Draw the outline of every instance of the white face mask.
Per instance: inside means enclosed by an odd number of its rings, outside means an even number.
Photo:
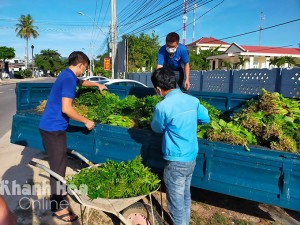
[[[166,46],[166,51],[170,54],[174,54],[176,52],[177,48],[178,47],[172,48],[168,48],[170,47]]]

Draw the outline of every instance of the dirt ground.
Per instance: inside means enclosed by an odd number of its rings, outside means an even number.
[[[226,225],[295,225],[300,224],[300,213],[282,209],[278,207],[262,204],[255,202],[229,196],[199,189],[193,188],[192,190],[191,225],[215,225],[219,224]],[[53,217],[48,209],[37,207],[32,205],[24,210],[19,206],[13,211],[18,219],[18,224],[23,225],[29,225],[33,224],[40,225],[66,224]],[[85,211],[83,215],[79,204],[70,199],[70,204],[73,211],[80,216],[80,220],[72,223],[80,225],[83,218],[84,224],[91,225],[101,224],[114,225],[120,224],[120,220],[114,215],[95,210],[89,210],[89,214]],[[154,206],[159,214],[163,213],[164,221],[164,225],[171,225],[166,204],[164,191],[162,188],[162,192],[156,192],[152,201]],[[48,182],[49,174],[41,169],[26,165],[32,170],[30,176],[26,179],[26,183],[34,184],[38,184],[42,182]],[[25,149],[22,154],[32,154],[30,158],[35,161],[44,165],[48,166],[46,154],[29,149]],[[73,158],[69,158],[67,174],[72,174],[84,167],[80,160]],[[34,196],[36,201],[49,201],[48,196]],[[144,203],[149,203],[149,197],[143,199]],[[162,204],[163,209],[161,209],[161,198]],[[26,206],[26,202],[22,203]]]

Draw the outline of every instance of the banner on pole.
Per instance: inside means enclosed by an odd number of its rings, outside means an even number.
[[[104,58],[104,70],[110,70],[110,58]]]

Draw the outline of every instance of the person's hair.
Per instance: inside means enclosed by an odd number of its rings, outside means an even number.
[[[176,32],[173,32],[169,33],[166,37],[166,43],[172,42],[176,42],[179,43],[180,38],[178,34]]]
[[[72,66],[70,65],[75,66],[81,63],[83,64],[87,63],[89,66],[90,62],[90,61],[87,55],[84,53],[80,51],[75,51],[71,53],[68,58],[68,65],[70,66]]]
[[[171,69],[161,67],[163,68],[161,68],[154,70],[151,76],[151,80],[155,88],[160,87],[161,89],[167,91],[165,90],[175,89],[176,87],[176,82],[175,73]]]

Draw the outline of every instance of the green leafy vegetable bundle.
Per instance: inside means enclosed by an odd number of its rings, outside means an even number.
[[[91,167],[82,169],[80,172],[74,175],[67,178],[67,184],[71,186],[79,187],[82,185],[87,185],[88,193],[87,195],[92,199],[101,198],[107,198],[112,199],[133,197],[142,195],[146,195],[158,188],[160,181],[157,175],[151,172],[150,169],[142,164],[142,157],[138,155],[135,159],[124,162],[119,163],[111,160],[109,160],[98,167]]]
[[[130,95],[123,99],[119,99],[117,95],[104,91],[101,95],[97,89],[85,88],[81,88],[77,90],[76,97],[74,101],[74,106],[77,111],[89,119],[99,123],[107,124],[129,128],[135,127],[142,128],[149,128],[153,113],[154,106],[161,100],[160,97],[155,95],[142,98],[137,98],[136,96]]]
[[[258,145],[270,148],[276,150],[293,152],[295,153],[300,152],[300,104],[298,100],[285,98],[280,94],[276,92],[270,93],[263,89],[258,99],[254,99],[247,101],[244,107],[241,111],[230,116],[226,113],[223,113],[204,101],[199,102],[207,108],[211,119],[211,123],[198,126],[197,134],[198,138],[206,139],[210,141],[217,141],[224,142],[235,145],[241,145],[247,147],[249,145]],[[78,88],[74,102],[74,108],[81,114],[93,121],[105,124],[130,128],[145,128],[149,129],[152,118],[155,105],[161,100],[159,96],[149,96],[142,98],[138,98],[135,96],[128,96],[121,101],[117,95],[106,92],[101,95],[97,89],[87,88]],[[45,101],[37,110],[41,112]]]
[[[263,89],[262,88],[262,93],[257,100],[252,99],[246,102],[244,109],[230,117],[226,117],[221,113],[204,104],[208,109],[211,119],[210,124],[198,126],[198,138],[203,138],[212,141],[221,141],[237,145],[243,145],[247,147],[247,145],[256,144],[276,150],[287,151],[296,153],[300,151],[300,104],[298,100],[285,98],[280,94],[276,92],[270,93]]]
[[[285,151],[296,152],[300,150],[300,104],[298,100],[285,98],[280,94],[276,92],[270,93],[263,89],[260,98],[256,101],[249,101],[247,107],[233,117],[234,121],[254,134],[259,145],[269,147],[272,149]]]

